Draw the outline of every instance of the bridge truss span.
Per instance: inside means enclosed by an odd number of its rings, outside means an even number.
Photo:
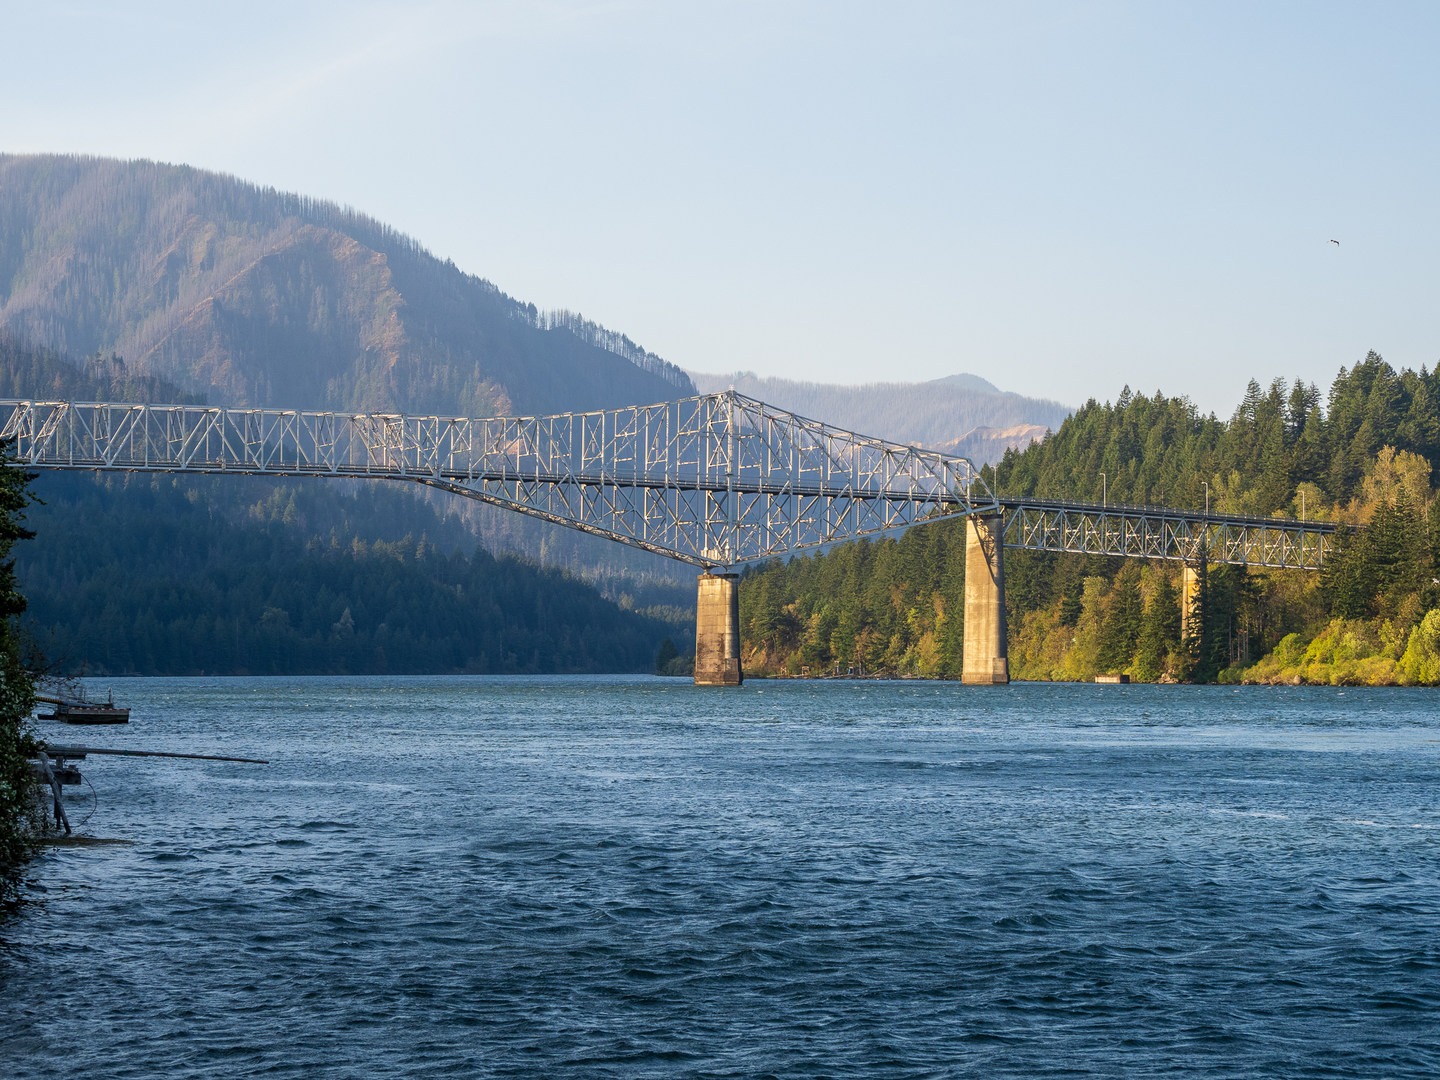
[[[168,405],[0,401],[1,434],[20,465],[31,468],[394,479],[424,484],[711,569],[725,569],[860,537],[891,533],[922,522],[997,510],[996,501],[969,460],[855,434],[789,413],[731,391],[658,404],[536,417],[475,418]]]
[[[1334,523],[1222,516],[1167,509],[1106,506],[1034,500],[1005,501],[1005,545],[1015,549],[1157,559],[1234,564],[1270,568],[1319,569],[1335,545],[1337,527]]]

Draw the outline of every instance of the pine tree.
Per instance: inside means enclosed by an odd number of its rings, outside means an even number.
[[[1130,667],[1136,648],[1143,621],[1143,601],[1140,588],[1140,564],[1132,560],[1127,562],[1116,579],[1100,636],[1097,662],[1099,671],[1117,673]]]
[[[33,679],[22,662],[16,619],[26,606],[15,579],[12,549],[16,542],[33,536],[23,525],[23,513],[30,500],[27,474],[11,465],[9,455],[0,449],[0,904],[8,904],[16,898],[25,864],[33,851],[39,823],[28,761],[36,745],[27,720],[35,704]]]
[[[1181,621],[1181,615],[1178,595],[1166,571],[1158,574],[1158,582],[1145,609],[1136,649],[1133,673],[1138,680],[1149,682],[1157,681],[1166,674],[1170,657],[1178,650]]]

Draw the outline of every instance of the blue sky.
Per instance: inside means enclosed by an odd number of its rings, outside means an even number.
[[[691,370],[764,374],[829,382],[916,381],[972,371],[1007,389],[1072,403],[1161,389],[1228,416],[1251,378],[1302,377],[1322,386],[1373,348],[1399,367],[1440,362],[1440,3],[1249,2],[887,3],[616,0],[138,3],[0,1],[9,46],[0,73],[0,150],[69,152],[181,162],[349,205],[411,234],[436,254],[540,307],[575,309]]]

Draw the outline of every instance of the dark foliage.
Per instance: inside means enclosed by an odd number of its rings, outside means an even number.
[[[1370,522],[1334,556],[1322,577],[1211,565],[1200,575],[1201,602],[1188,620],[1179,610],[1177,566],[1020,552],[1006,554],[1006,579],[1012,665],[1034,677],[1083,678],[1100,671],[1128,671],[1145,680],[1169,676],[1209,682],[1271,650],[1286,634],[1315,629],[1329,616],[1389,619],[1398,641],[1440,597],[1440,503],[1424,509],[1402,489],[1392,493],[1368,479],[1398,451],[1440,461],[1440,374],[1394,370],[1373,352],[1351,370],[1338,373],[1323,409],[1316,386],[1277,379],[1266,389],[1253,380],[1229,421],[1201,415],[1187,399],[1135,396],[1127,387],[1114,403],[1087,402],[1041,444],[1008,453],[991,477],[1005,494],[1136,505],[1163,505],[1245,516],[1341,517]],[[764,669],[827,673],[864,661],[867,670],[946,676],[959,675],[964,525],[952,522],[918,529],[898,540],[839,549],[821,557],[769,567],[748,579],[742,595],[743,630],[752,663]]]
[[[1089,401],[1042,444],[1025,451],[1007,453],[997,471],[1006,494],[1100,501],[1102,493],[1112,502],[1203,509],[1208,485],[1211,510],[1257,516],[1301,514],[1300,486],[1313,485],[1311,503],[1342,505],[1357,495],[1364,474],[1383,445],[1418,454],[1434,465],[1440,457],[1440,371],[1396,371],[1373,351],[1350,371],[1342,369],[1331,387],[1326,411],[1315,385],[1276,379],[1265,390],[1253,379],[1229,422],[1199,414],[1189,399],[1134,395],[1127,386],[1114,404]]]
[[[295,487],[257,480],[242,488],[258,498],[241,518],[217,512],[219,484],[230,495],[243,480],[109,476],[99,481],[83,476],[50,474],[36,483],[45,503],[31,517],[42,538],[28,549],[19,569],[32,602],[27,623],[47,654],[67,671],[93,674],[516,673],[651,671],[660,641],[678,633],[673,623],[622,609],[568,575],[452,543],[447,550],[412,528],[418,523],[446,529],[424,502],[409,500],[411,514],[392,523],[390,537],[362,537],[354,523],[376,521],[375,504],[390,502],[379,490],[338,485],[328,499],[297,500]]]
[[[29,501],[26,473],[10,466],[8,457],[0,448],[0,908],[9,904],[16,897],[24,867],[31,854],[36,834],[36,806],[27,763],[35,743],[27,721],[34,706],[34,685],[22,661],[16,620],[27,607],[14,573],[13,549],[17,542],[32,537],[23,521]]]

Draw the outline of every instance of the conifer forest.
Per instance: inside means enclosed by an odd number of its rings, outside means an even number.
[[[1322,573],[1212,565],[1203,576],[1198,611],[1181,613],[1179,563],[1010,551],[1005,566],[1011,675],[1020,680],[1080,680],[1121,672],[1138,681],[1233,681],[1342,684],[1433,684],[1440,680],[1440,518],[1434,463],[1440,460],[1440,371],[1395,370],[1374,352],[1337,376],[1326,395],[1314,384],[1276,379],[1267,388],[1252,380],[1230,418],[1200,415],[1188,399],[1123,393],[1113,402],[1088,401],[1043,441],[1007,454],[987,475],[1002,495],[1211,510],[1215,513],[1328,520],[1365,527],[1347,532]],[[894,540],[857,543],[751,572],[740,589],[746,670],[754,674],[855,674],[958,678],[963,644],[964,525],[950,522],[916,528]]]

